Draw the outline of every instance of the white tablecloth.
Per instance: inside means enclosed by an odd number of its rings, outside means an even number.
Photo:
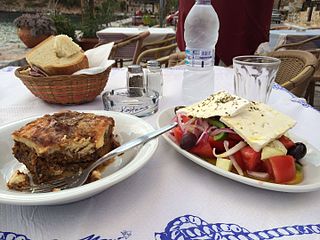
[[[193,163],[178,153],[160,137],[158,149],[148,163],[134,175],[101,193],[91,198],[70,204],[55,206],[15,206],[0,204],[0,239],[82,239],[109,240],[181,239],[300,239],[320,240],[320,191],[300,194],[275,192],[251,187],[219,176]],[[103,110],[100,96],[94,102],[78,106],[64,106],[47,104],[32,95],[19,80],[15,78],[11,68],[0,70],[0,125],[30,116],[65,109],[88,109]],[[319,133],[320,113],[280,87],[274,87],[269,104],[296,119],[298,123],[292,131],[320,149]],[[182,71],[177,69],[164,70],[164,95],[160,103],[160,111],[166,108],[183,104],[181,90]],[[216,90],[222,89],[229,90],[232,86],[232,69],[216,67]],[[113,69],[106,89],[125,86],[126,69]],[[152,116],[143,119],[155,126],[159,112]],[[224,238],[213,237],[214,234],[224,234]],[[237,238],[231,236],[229,231],[233,232]]]
[[[320,35],[320,29],[308,29],[304,31],[298,30],[272,30],[270,31],[269,40],[269,45],[270,49],[274,49],[276,47],[286,43],[301,41],[314,36]]]

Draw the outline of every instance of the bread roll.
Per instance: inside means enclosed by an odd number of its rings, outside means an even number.
[[[73,42],[71,38],[65,35],[58,35],[56,36],[51,36],[36,46],[31,51],[27,53],[26,58],[27,61],[30,66],[35,66],[42,69],[44,71],[49,75],[69,75],[81,69],[88,68],[88,60],[82,50],[77,44]]]

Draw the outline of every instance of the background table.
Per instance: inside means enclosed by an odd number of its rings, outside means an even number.
[[[297,30],[271,30],[270,32],[269,41],[269,45],[270,49],[274,49],[274,48],[283,44],[298,42],[315,36],[320,35],[320,29],[315,29],[311,30],[307,30],[303,31]],[[320,43],[320,42],[316,42],[319,44],[318,47],[320,47]]]
[[[231,229],[238,236],[261,236],[252,239],[276,239],[287,240],[296,239],[303,240],[308,239],[313,240],[320,239],[320,191],[299,194],[275,192],[252,187],[236,182],[213,173],[193,163],[178,153],[160,137],[158,149],[148,163],[137,173],[94,197],[74,203],[57,206],[15,206],[0,204],[0,239],[11,239],[21,233],[20,239],[93,239],[98,240],[109,239],[128,240],[171,239],[215,239],[198,236],[208,236],[211,228],[221,234],[225,234],[226,239],[236,239],[229,236]],[[14,77],[13,68],[0,69],[0,125],[30,116],[66,109],[83,110],[103,110],[100,96],[93,102],[78,106],[65,106],[48,104],[33,96],[18,79]],[[270,105],[296,119],[298,123],[292,131],[320,149],[319,133],[320,113],[282,88],[276,86],[271,93]],[[165,69],[164,74],[164,95],[160,102],[160,110],[183,104],[183,97],[181,93],[182,71],[178,69]],[[224,89],[231,90],[233,73],[231,69],[216,67],[216,90]],[[125,86],[126,69],[113,69],[106,90]],[[144,119],[155,127],[158,113]],[[183,232],[185,237],[176,231],[174,235],[167,235],[179,228],[189,228]]]
[[[99,42],[104,42],[104,43],[116,41],[128,37],[139,34],[140,33],[145,31],[149,31],[150,35],[146,38],[144,40],[144,44],[156,41],[159,41],[169,37],[175,36],[175,30],[172,28],[159,28],[137,27],[126,28],[118,27],[110,27],[104,29],[97,32],[97,35],[99,39]],[[128,44],[130,45],[124,47],[117,52],[117,57],[122,58],[132,58],[135,48],[135,43],[131,44]]]

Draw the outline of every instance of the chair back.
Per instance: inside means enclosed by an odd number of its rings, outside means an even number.
[[[174,43],[166,46],[148,49],[142,52],[141,53],[138,57],[136,63],[139,64],[144,65],[145,62],[152,59],[157,60],[161,63],[159,64],[165,64],[167,67],[169,58],[167,56],[176,51],[177,45],[178,44]]]
[[[317,60],[314,55],[306,51],[296,50],[287,50],[283,51],[275,51],[268,54],[269,56],[277,58],[281,60],[280,66],[278,71],[277,76],[275,81],[299,97],[304,97],[309,84],[311,78],[316,68],[317,64]]]
[[[318,60],[320,60],[320,35],[318,36],[311,37],[302,41],[291,43],[281,45],[275,48],[274,51],[277,51],[282,49],[289,50],[302,50],[307,51],[315,55]]]
[[[141,53],[142,52],[146,50],[162,47],[170,45],[175,43],[176,41],[176,36],[168,36],[170,37],[165,37],[167,38],[161,40],[155,41],[148,43],[144,43],[141,49]]]
[[[180,65],[183,65],[185,61],[186,56],[185,52],[176,52],[178,53],[174,53],[169,56],[168,65],[168,67],[172,67]]]
[[[120,39],[115,41],[109,57],[111,59],[115,59],[116,63],[120,61],[120,67],[122,67],[123,60],[125,59],[129,59],[134,64],[136,64],[137,58],[141,51],[141,48],[145,39],[146,38],[150,35],[150,31],[145,31],[138,34]],[[109,42],[110,41],[106,42],[102,40],[96,45],[96,47],[104,44]]]
[[[308,89],[307,88],[306,98],[311,105],[313,106],[314,102],[315,88],[316,85],[320,83],[320,36],[314,36],[301,41],[290,43],[278,46],[274,51],[286,49],[289,50],[291,49],[308,51],[313,54],[317,59],[317,68],[314,73],[310,82]]]
[[[130,45],[134,46],[134,49],[132,57],[132,63],[136,65],[137,59],[141,51],[141,48],[143,44],[144,39],[148,37],[150,34],[150,32],[149,31],[145,31],[134,36],[129,37],[115,42],[115,43],[111,52],[110,56],[114,58],[115,59],[119,58],[121,56],[117,56],[117,53],[123,48]]]

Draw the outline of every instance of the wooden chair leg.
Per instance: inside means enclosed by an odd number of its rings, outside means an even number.
[[[306,94],[306,99],[307,99],[309,104],[312,106],[314,106],[314,101],[315,87],[315,83],[314,79],[311,79],[311,80],[307,89]]]

